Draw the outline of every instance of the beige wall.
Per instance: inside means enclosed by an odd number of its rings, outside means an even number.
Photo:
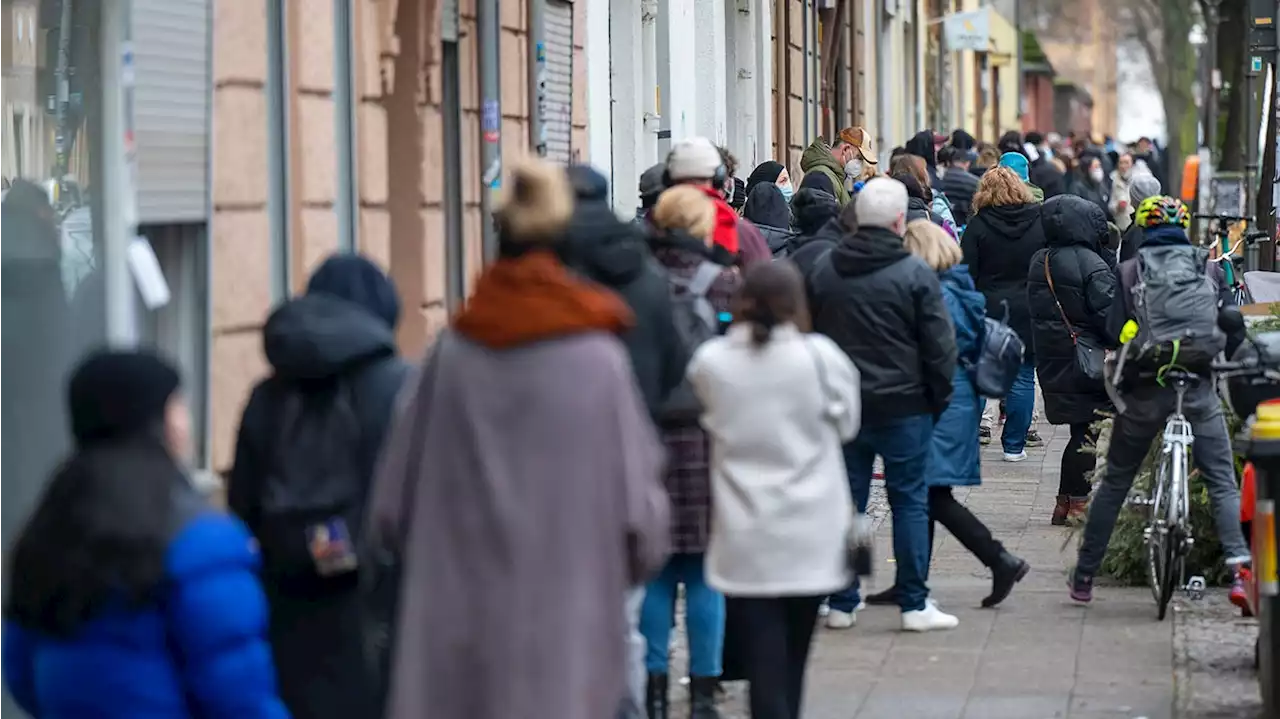
[[[437,8],[430,2],[411,5],[405,0],[354,0],[356,129],[359,200],[359,249],[391,270],[405,305],[400,336],[402,349],[416,356],[445,321],[443,169]],[[214,4],[214,62],[211,397],[213,469],[225,471],[232,461],[235,433],[248,391],[267,371],[259,330],[272,305],[270,235],[267,211],[266,20],[263,2],[218,2]],[[327,0],[292,0],[289,5],[291,223],[290,264],[292,291],[301,290],[315,265],[337,248],[332,3]],[[464,224],[468,277],[481,266],[478,101],[475,0],[461,0],[461,49],[463,122],[463,174]],[[506,161],[527,152],[527,122],[525,0],[501,1],[502,152]],[[575,8],[573,147],[577,158],[586,160],[585,3]],[[396,14],[407,9],[419,13],[415,26]],[[395,77],[406,65],[416,69],[412,76]]]

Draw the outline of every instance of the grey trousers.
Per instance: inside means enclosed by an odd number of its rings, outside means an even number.
[[[1137,471],[1176,405],[1175,389],[1150,386],[1138,388],[1124,397],[1128,410],[1115,418],[1103,479],[1095,490],[1078,556],[1077,572],[1091,577],[1098,572],[1119,514],[1130,491]],[[1236,482],[1233,453],[1220,400],[1211,382],[1207,380],[1186,390],[1182,410],[1193,429],[1192,461],[1206,483],[1218,535],[1226,558],[1246,557],[1250,554],[1240,526],[1240,495]]]
[[[628,650],[627,683],[628,695],[624,699],[619,713],[620,719],[642,719],[645,715],[644,705],[645,689],[647,678],[644,660],[646,649],[646,642],[639,630],[639,616],[645,593],[644,586],[632,590],[628,595],[625,608],[628,630]]]

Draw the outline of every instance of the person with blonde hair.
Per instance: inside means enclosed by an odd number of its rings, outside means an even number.
[[[515,166],[498,213],[499,257],[482,271],[469,298],[435,342],[403,400],[382,453],[365,530],[378,553],[399,558],[401,584],[386,718],[424,717],[482,719],[522,716],[592,719],[615,715],[626,692],[627,650],[624,597],[664,562],[668,541],[668,504],[660,482],[664,456],[618,335],[633,323],[633,315],[618,295],[567,270],[557,255],[575,204],[564,169],[537,159]]]
[[[976,287],[985,297],[988,317],[1006,321],[1022,340],[1026,349],[1023,366],[1005,401],[1005,419],[1002,437],[1004,461],[1019,462],[1027,459],[1026,448],[1040,446],[1043,442],[1036,431],[1031,428],[1035,401],[1035,360],[1031,339],[1031,320],[1026,299],[1028,264],[1035,253],[1045,246],[1045,235],[1040,221],[1042,205],[1034,200],[1029,189],[1014,170],[1004,166],[995,166],[983,174],[973,201],[974,212],[961,242],[964,261]]]
[[[645,700],[648,716],[666,716],[669,689],[668,662],[673,611],[679,585],[685,585],[685,619],[689,643],[691,704],[694,718],[716,717],[715,700],[722,664],[726,609],[723,595],[708,584],[703,564],[711,530],[710,450],[707,432],[699,425],[697,408],[689,412],[687,399],[694,397],[687,383],[678,388],[656,418],[668,454],[665,479],[671,510],[670,540],[672,554],[658,575],[648,583],[640,615],[640,631],[647,643],[645,662],[648,677]],[[693,306],[696,315],[714,315],[713,325],[721,325],[741,282],[738,273],[731,268],[734,259],[721,251],[714,238],[718,220],[713,202],[697,187],[677,186],[663,192],[651,214],[653,232],[649,242],[656,260],[667,269],[674,302]]]
[[[918,219],[908,223],[903,243],[906,250],[922,260],[938,274],[944,301],[955,330],[955,341],[960,359],[953,376],[951,401],[936,423],[930,443],[924,478],[928,487],[929,545],[933,546],[935,524],[940,523],[967,549],[993,573],[991,594],[982,600],[982,607],[993,607],[1005,599],[1014,587],[1029,572],[1029,564],[1006,550],[985,524],[953,496],[953,486],[977,486],[981,483],[979,426],[985,401],[976,391],[968,369],[977,360],[985,318],[985,299],[975,288],[966,268],[960,265],[963,253],[946,232],[928,220]]]

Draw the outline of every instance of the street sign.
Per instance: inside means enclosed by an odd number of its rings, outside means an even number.
[[[943,18],[946,49],[952,51],[970,50],[977,52],[987,52],[990,48],[990,34],[989,9],[985,7],[977,10],[952,14]]]
[[[1260,55],[1255,55],[1250,57],[1250,75],[1260,75],[1263,69],[1263,59]]]

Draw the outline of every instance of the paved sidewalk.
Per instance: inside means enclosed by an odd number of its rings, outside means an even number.
[[[1157,623],[1151,592],[1142,588],[1098,587],[1092,606],[1082,607],[1067,599],[1064,570],[1073,563],[1075,542],[1065,529],[1048,524],[1057,488],[1059,460],[1068,438],[1068,429],[1039,424],[1046,446],[1028,450],[1029,459],[1017,465],[1001,461],[998,436],[983,454],[983,486],[958,490],[956,496],[984,520],[1007,547],[1030,562],[1033,570],[999,609],[985,610],[978,605],[989,590],[989,573],[944,530],[940,530],[931,573],[931,592],[943,608],[960,616],[958,630],[914,636],[898,632],[899,616],[895,607],[872,607],[860,613],[858,627],[842,632],[819,629],[809,672],[805,715],[807,719],[1138,719],[1171,719],[1173,710],[1172,622]],[[886,520],[878,531],[879,564],[876,581],[881,587],[892,580],[890,525]],[[726,718],[747,717],[741,689],[736,689],[723,707]]]

